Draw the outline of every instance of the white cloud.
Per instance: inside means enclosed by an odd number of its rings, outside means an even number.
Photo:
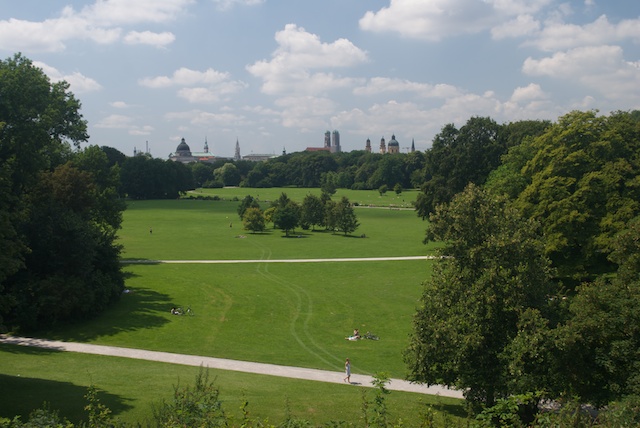
[[[510,100],[514,102],[518,102],[548,98],[548,94],[545,93],[540,86],[540,85],[532,83],[525,87],[518,87],[514,90]]]
[[[182,67],[175,71],[172,76],[164,76],[150,77],[139,80],[139,84],[151,88],[162,88],[176,86],[182,87],[178,90],[178,96],[186,100],[191,103],[208,103],[217,102],[223,99],[227,95],[236,93],[248,87],[246,83],[236,80],[231,80],[229,73],[217,71],[211,68],[209,68],[203,72]]]
[[[156,129],[150,125],[146,125],[141,127],[137,126],[133,126],[129,129],[128,133],[131,135],[138,136],[144,136],[149,135]]]
[[[300,129],[303,132],[326,128],[327,124],[326,117],[332,113],[337,107],[334,101],[324,97],[304,96],[291,96],[278,99],[275,103],[278,107],[282,108],[281,115],[281,123],[284,127]]]
[[[612,24],[604,14],[593,22],[582,26],[573,24],[569,24],[562,22],[547,22],[538,36],[525,44],[532,45],[543,51],[554,51],[583,46],[598,45],[608,44],[625,40],[630,39],[636,42],[640,42],[640,19],[632,19],[620,21],[618,24]]]
[[[228,10],[232,8],[236,5],[242,5],[251,6],[260,4],[265,2],[265,0],[211,0],[216,4],[218,9],[223,11]]]
[[[496,11],[499,11],[514,16],[516,15],[531,14],[538,12],[550,4],[554,3],[554,0],[485,0],[492,4]]]
[[[519,15],[514,19],[492,28],[491,31],[492,37],[496,40],[500,40],[506,38],[519,37],[533,34],[539,31],[540,27],[540,23],[531,15]]]
[[[103,88],[98,82],[93,79],[83,75],[82,73],[76,72],[65,74],[61,72],[57,69],[42,62],[34,61],[33,64],[37,67],[42,69],[52,82],[66,81],[70,85],[70,89],[74,94],[79,94],[97,91]]]
[[[96,0],[93,4],[86,6],[79,12],[68,6],[62,9],[58,17],[37,22],[16,19],[0,20],[0,45],[5,50],[31,52],[58,52],[66,49],[66,43],[72,40],[89,40],[101,44],[110,44],[122,40],[122,25],[136,25],[142,23],[161,23],[173,20],[188,6],[195,0]],[[125,38],[125,43],[139,43],[152,44],[156,46],[170,43],[170,33],[155,33],[131,31]]]
[[[460,93],[459,89],[449,84],[440,84],[434,85],[393,78],[379,77],[374,77],[369,80],[365,86],[356,87],[353,91],[355,95],[375,95],[383,93],[396,93],[407,92],[415,94],[420,97],[433,98],[444,98],[456,96]]]
[[[367,53],[345,39],[339,39],[331,43],[322,43],[317,35],[309,33],[294,24],[287,24],[285,29],[276,33],[275,38],[278,46],[270,61],[266,60],[258,61],[246,68],[253,75],[263,79],[262,92],[269,94],[278,94],[303,92],[309,94],[316,94],[327,90],[346,87],[358,82],[348,78],[341,78],[329,73],[313,73],[309,70],[328,68],[349,67],[367,61]]]
[[[395,32],[405,37],[435,41],[448,37],[463,34],[473,34],[487,29],[499,23],[501,18],[489,1],[467,0],[391,0],[390,5],[376,12],[368,11],[359,21],[360,28],[365,31],[382,32]]]
[[[187,86],[201,84],[216,84],[228,80],[230,76],[228,73],[217,71],[211,68],[209,68],[203,72],[182,67],[174,72],[172,76],[162,76],[145,78],[140,80],[139,83],[143,86],[154,88],[160,88],[174,86]]]
[[[125,109],[130,107],[126,102],[122,101],[115,101],[110,103],[109,104],[109,105],[115,108],[121,109]]]
[[[207,126],[240,126],[248,124],[245,116],[228,112],[214,113],[200,110],[190,110],[192,111],[172,112],[165,114],[165,118],[168,120],[186,121],[192,125]]]
[[[528,75],[539,76],[545,76],[579,83],[609,99],[619,101],[633,99],[637,100],[640,95],[640,63],[624,61],[622,48],[618,46],[605,46],[580,47],[564,52],[558,52],[549,57],[539,59],[527,58],[523,65],[523,72]]]
[[[124,37],[123,41],[128,44],[144,44],[151,45],[157,47],[163,47],[174,42],[175,40],[175,36],[173,33],[169,32],[156,33],[148,31],[140,32],[135,31],[131,31]]]
[[[121,129],[129,129],[131,126],[132,120],[129,116],[121,115],[110,115],[98,121],[94,126],[98,128]]]
[[[94,25],[104,27],[123,25],[129,25],[148,22],[155,23],[162,23],[172,21],[188,6],[194,3],[195,0],[97,0],[91,5],[85,6],[78,14],[81,18],[85,19]]]

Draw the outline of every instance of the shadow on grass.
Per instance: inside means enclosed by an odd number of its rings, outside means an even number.
[[[147,329],[154,329],[170,322],[163,314],[169,311],[172,302],[169,296],[148,288],[131,288],[128,293],[123,294],[118,302],[96,318],[77,324],[70,324],[62,326],[58,329],[41,332],[40,336],[56,340],[84,342],[104,336],[111,336],[123,332]]]
[[[457,417],[462,418],[466,418],[469,416],[465,408],[464,403],[460,404],[450,404],[438,403],[433,405],[434,410],[451,415]]]
[[[84,397],[89,389],[85,386],[80,386],[71,383],[19,376],[0,375],[0,417],[12,418],[19,415],[22,421],[26,421],[29,415],[33,410],[42,408],[44,403],[47,403],[49,410],[58,411],[60,417],[64,417],[75,423],[88,419],[84,407],[88,403]],[[116,417],[124,411],[130,410],[133,406],[127,403],[127,399],[100,390],[97,395],[99,402],[113,411],[112,416]],[[19,347],[27,353],[33,350],[29,348]]]

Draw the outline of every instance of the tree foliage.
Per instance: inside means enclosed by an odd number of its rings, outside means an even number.
[[[628,227],[617,235],[614,244],[614,250],[610,257],[620,268],[613,277],[601,276],[594,282],[583,284],[577,289],[577,293],[570,306],[571,318],[560,330],[558,341],[565,350],[564,357],[565,370],[559,373],[565,384],[570,386],[573,392],[582,399],[600,405],[631,395],[640,396],[640,356],[638,352],[640,348],[640,216],[629,223]]]
[[[335,228],[339,231],[343,232],[345,236],[355,231],[359,226],[355,212],[348,198],[343,196],[339,202],[333,207],[335,222]]]
[[[255,208],[260,209],[260,207],[259,203],[257,199],[250,195],[246,195],[242,200],[239,206],[238,207],[237,212],[240,218],[241,219],[245,218],[244,217],[245,212],[250,208]]]
[[[416,203],[417,214],[424,218],[434,211],[438,204],[449,202],[454,195],[462,191],[468,183],[483,184],[490,172],[500,164],[500,156],[505,152],[507,147],[502,126],[489,118],[471,117],[464,126],[458,129],[452,124],[448,124],[434,137],[432,148],[425,153],[424,182],[421,188],[421,194]]]
[[[614,237],[629,221],[640,213],[640,120],[631,113],[623,112],[614,113],[607,117],[598,115],[594,111],[570,113],[562,117],[543,134],[532,142],[533,156],[522,169],[527,185],[517,198],[516,205],[528,217],[540,219],[546,238],[545,243],[547,255],[552,259],[561,276],[577,279],[592,278],[595,274],[615,268],[607,259],[615,242]]]
[[[447,205],[440,205],[431,217],[425,241],[441,241],[446,243],[439,254],[443,257],[436,263],[432,277],[425,282],[420,307],[415,316],[411,343],[405,353],[411,380],[432,384],[439,383],[466,390],[465,397],[473,403],[491,406],[496,399],[517,392],[511,389],[509,367],[503,356],[518,333],[519,322],[527,311],[534,311],[544,317],[550,315],[549,297],[552,292],[548,260],[543,256],[543,249],[535,222],[525,220],[503,200],[492,197],[475,185],[470,185]]]
[[[133,199],[174,199],[194,188],[193,174],[189,167],[179,162],[147,157],[145,154],[127,158],[121,168],[121,178],[123,189],[127,196]]]
[[[300,222],[303,227],[312,227],[312,230],[316,226],[322,226],[324,223],[324,205],[322,199],[316,195],[308,194],[303,200],[301,208],[301,217]]]
[[[265,227],[265,219],[262,212],[259,208],[249,207],[244,213],[242,218],[244,229],[249,230],[253,232],[260,232],[264,231]]]
[[[4,226],[0,235],[0,313],[6,326],[12,328],[33,329],[60,321],[83,318],[97,313],[119,297],[124,283],[119,263],[120,248],[116,243],[116,231],[120,227],[123,205],[118,194],[118,167],[110,165],[106,153],[94,146],[80,151],[80,143],[86,140],[86,123],[79,112],[80,104],[68,90],[69,86],[66,82],[51,83],[44,73],[20,54],[0,63],[0,194],[0,221]]]

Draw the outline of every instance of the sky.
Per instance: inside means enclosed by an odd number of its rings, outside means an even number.
[[[81,113],[88,123],[89,144],[113,147],[130,156],[136,148],[166,160],[184,137],[193,152],[202,152],[205,140],[214,156],[232,157],[238,140],[242,155],[290,153],[324,145],[324,132],[338,130],[343,151],[363,150],[368,137],[376,152],[381,138],[396,137],[405,153],[414,141],[416,150],[426,150],[445,124],[461,126],[472,116],[490,117],[499,123],[530,119],[554,120],[573,110],[598,110],[602,115],[614,111],[640,109],[640,0],[121,0],[0,0],[0,58],[4,60],[20,52],[46,73],[52,81],[66,80],[82,105]]]

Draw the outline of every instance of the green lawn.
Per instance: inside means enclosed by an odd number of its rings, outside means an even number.
[[[83,397],[89,385],[94,384],[100,388],[99,400],[112,410],[115,417],[130,423],[141,422],[145,427],[152,416],[151,408],[164,400],[170,400],[174,386],[192,383],[200,368],[121,358],[61,352],[0,344],[0,416],[28,415],[33,408],[48,402],[51,408],[60,410],[60,414],[75,422],[87,418],[82,408],[86,403]],[[360,423],[362,404],[361,388],[349,385],[325,383],[210,369],[209,378],[219,386],[224,410],[238,420],[241,416],[240,406],[244,399],[248,400],[250,415],[276,423],[283,421],[288,407],[293,417],[307,419],[319,424],[335,419]],[[465,416],[459,400],[394,391],[386,397],[392,419],[402,417],[407,426],[414,426],[418,418],[418,411],[429,404],[449,418],[456,419]],[[373,399],[373,391],[367,388],[367,399]]]
[[[223,200],[241,199],[248,195],[258,198],[261,201],[272,201],[278,198],[284,192],[291,199],[301,202],[306,195],[310,193],[320,196],[321,190],[316,188],[311,189],[307,188],[268,188],[260,189],[233,187],[228,188],[208,189],[198,189],[188,193],[187,197],[208,196],[217,196]],[[338,201],[342,196],[346,196],[352,203],[364,206],[394,206],[399,207],[412,208],[412,202],[416,200],[419,191],[415,189],[409,189],[405,190],[399,195],[391,190],[382,195],[376,190],[360,190],[338,189],[331,199]]]
[[[120,236],[124,249],[123,257],[135,259],[171,259],[175,260],[236,259],[254,260],[275,259],[414,256],[433,254],[433,245],[426,246],[422,244],[426,227],[426,223],[416,216],[415,211],[384,208],[355,208],[360,227],[351,235],[336,234],[322,230],[303,230],[299,228],[287,239],[280,230],[268,229],[263,233],[252,234],[242,229],[242,225],[237,213],[239,202],[227,201],[173,200],[169,201],[134,201],[128,203]]]
[[[126,264],[128,293],[119,303],[95,319],[81,325],[60,326],[41,333],[42,337],[324,369],[342,371],[345,356],[351,358],[354,373],[372,374],[383,371],[401,379],[406,374],[401,352],[407,346],[412,317],[421,293],[421,282],[429,275],[432,262],[425,260],[400,261],[299,263],[185,264]],[[280,230],[254,235],[242,230],[236,212],[238,201],[175,200],[171,201],[137,201],[129,203],[120,235],[125,258],[150,260],[193,259],[259,260],[427,255],[434,251],[421,243],[426,225],[411,210],[360,208],[356,210],[361,226],[352,237],[321,231],[295,231],[301,238],[284,238]],[[43,352],[0,345],[0,380],[16,383],[27,396],[11,395],[31,408],[40,405],[43,393],[32,395],[29,390],[41,382],[53,391],[66,392],[93,383],[114,397],[115,409],[127,421],[139,420],[149,415],[151,403],[171,394],[171,385],[179,379],[189,382],[196,376],[193,368],[74,354]],[[283,419],[285,396],[290,397],[290,406],[300,412],[299,416],[319,422],[342,419],[358,422],[361,397],[357,388],[236,373],[216,372],[224,396],[236,410],[243,390],[251,400],[255,416],[269,416],[273,422]],[[418,400],[433,400],[414,394],[393,393],[393,406],[405,419],[417,421]],[[376,333],[381,340],[352,342],[343,339],[355,328]],[[170,307],[191,305],[195,317],[176,317],[169,313]],[[12,404],[0,404],[0,415],[12,415]],[[461,407],[444,407],[447,411],[460,412]]]

